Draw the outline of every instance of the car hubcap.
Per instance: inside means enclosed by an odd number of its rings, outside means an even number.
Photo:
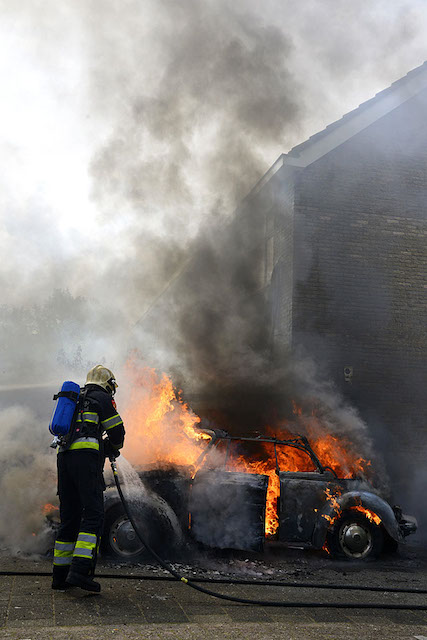
[[[362,524],[355,522],[350,522],[348,523],[344,523],[340,530],[339,537],[341,548],[347,556],[354,558],[362,558],[367,556],[371,552],[373,545],[372,535],[370,530]]]
[[[143,552],[144,547],[138,538],[131,524],[125,515],[116,520],[110,529],[110,545],[114,552],[123,556],[133,556]]]

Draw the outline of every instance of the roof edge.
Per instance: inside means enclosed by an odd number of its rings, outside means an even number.
[[[329,125],[323,130],[315,134],[302,143],[294,147],[287,153],[282,153],[250,191],[243,201],[244,202],[257,194],[273,177],[283,166],[292,169],[305,168],[359,133],[384,116],[414,97],[423,90],[427,88],[427,61],[395,82],[355,109]]]
[[[302,144],[295,147],[287,154],[283,154],[283,164],[295,166],[305,167],[319,159],[348,140],[422,91],[427,88],[427,62],[424,62],[420,67],[416,68],[368,101],[362,104],[357,108],[312,137]]]

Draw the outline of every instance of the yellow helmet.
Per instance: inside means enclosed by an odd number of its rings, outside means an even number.
[[[86,384],[95,384],[102,387],[113,396],[118,386],[112,371],[102,365],[97,365],[88,372],[86,380]]]

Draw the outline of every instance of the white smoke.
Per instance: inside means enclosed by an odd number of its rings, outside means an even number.
[[[0,0],[0,78],[5,98],[0,103],[2,167],[0,189],[1,304],[0,309],[0,382],[5,386],[74,378],[81,381],[87,368],[104,360],[112,369],[120,368],[130,348],[161,351],[164,360],[179,365],[176,348],[180,337],[177,325],[169,325],[170,341],[162,345],[150,345],[133,326],[186,261],[194,237],[209,241],[212,218],[223,220],[279,155],[423,62],[427,26],[424,0],[380,0],[307,2],[271,0],[261,3],[251,0],[130,1],[123,3],[77,0],[67,3]],[[39,508],[55,496],[54,457],[48,450],[47,418],[51,408],[51,395],[38,395],[38,412],[24,408],[34,401],[4,389],[5,407],[0,413],[1,511],[0,535],[12,548],[31,546],[45,526]],[[355,431],[365,432],[350,410],[349,419]],[[183,327],[196,312],[189,295],[188,318],[183,318]],[[205,340],[202,332],[193,339]]]
[[[1,0],[0,76],[5,97],[0,106],[2,164],[0,246],[4,260],[0,274],[5,303],[25,306],[46,300],[56,286],[102,301],[109,294],[122,309],[125,319],[136,319],[177,268],[177,236],[183,249],[201,226],[208,211],[229,211],[281,153],[325,126],[422,62],[427,27],[423,1],[383,0],[306,2],[269,0],[261,5],[253,0],[193,0],[183,3],[132,0],[119,8],[114,2],[44,2],[42,7],[27,0],[16,4]]]
[[[56,488],[56,455],[48,446],[47,425],[40,423],[35,414],[27,408],[14,406],[0,411],[0,544],[15,552],[45,552],[51,541],[51,529],[45,515],[44,507],[46,503],[57,505]]]

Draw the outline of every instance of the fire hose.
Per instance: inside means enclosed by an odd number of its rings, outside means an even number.
[[[417,588],[403,588],[380,586],[354,585],[287,582],[256,580],[251,581],[238,579],[195,578],[191,580],[183,576],[153,550],[139,529],[131,513],[121,487],[115,459],[110,460],[116,486],[126,515],[140,541],[152,556],[173,577],[161,576],[150,576],[115,574],[100,574],[99,577],[111,579],[145,580],[156,581],[179,581],[196,590],[207,595],[232,602],[251,605],[296,608],[324,608],[347,609],[375,609],[392,610],[427,611],[427,605],[384,603],[304,602],[261,600],[243,598],[219,593],[203,587],[196,583],[239,585],[270,586],[294,588],[306,588],[340,590],[353,590],[371,592],[417,594],[422,595],[427,593],[427,589]],[[45,577],[50,576],[51,572],[17,571],[0,571],[0,576],[24,576]]]
[[[177,580],[198,591],[216,598],[233,602],[252,605],[297,608],[303,608],[370,609],[415,610],[427,611],[427,605],[411,605],[388,603],[356,603],[334,602],[321,603],[317,602],[300,602],[256,600],[223,594],[205,588],[183,576],[157,554],[148,543],[144,536],[139,530],[131,513],[121,487],[115,459],[111,457],[110,461],[116,486],[125,512],[139,540],[156,561]],[[365,591],[402,592],[409,593],[427,593],[427,590],[400,590],[384,587],[353,586],[349,588]],[[256,582],[241,581],[223,581],[229,584],[260,584]],[[339,589],[348,588],[342,585],[322,585],[321,588]],[[275,582],[275,586],[296,586],[296,584],[287,584]],[[217,581],[206,578],[205,582],[213,583]],[[273,585],[269,582],[261,581],[263,585]],[[299,585],[308,587],[312,585]]]

